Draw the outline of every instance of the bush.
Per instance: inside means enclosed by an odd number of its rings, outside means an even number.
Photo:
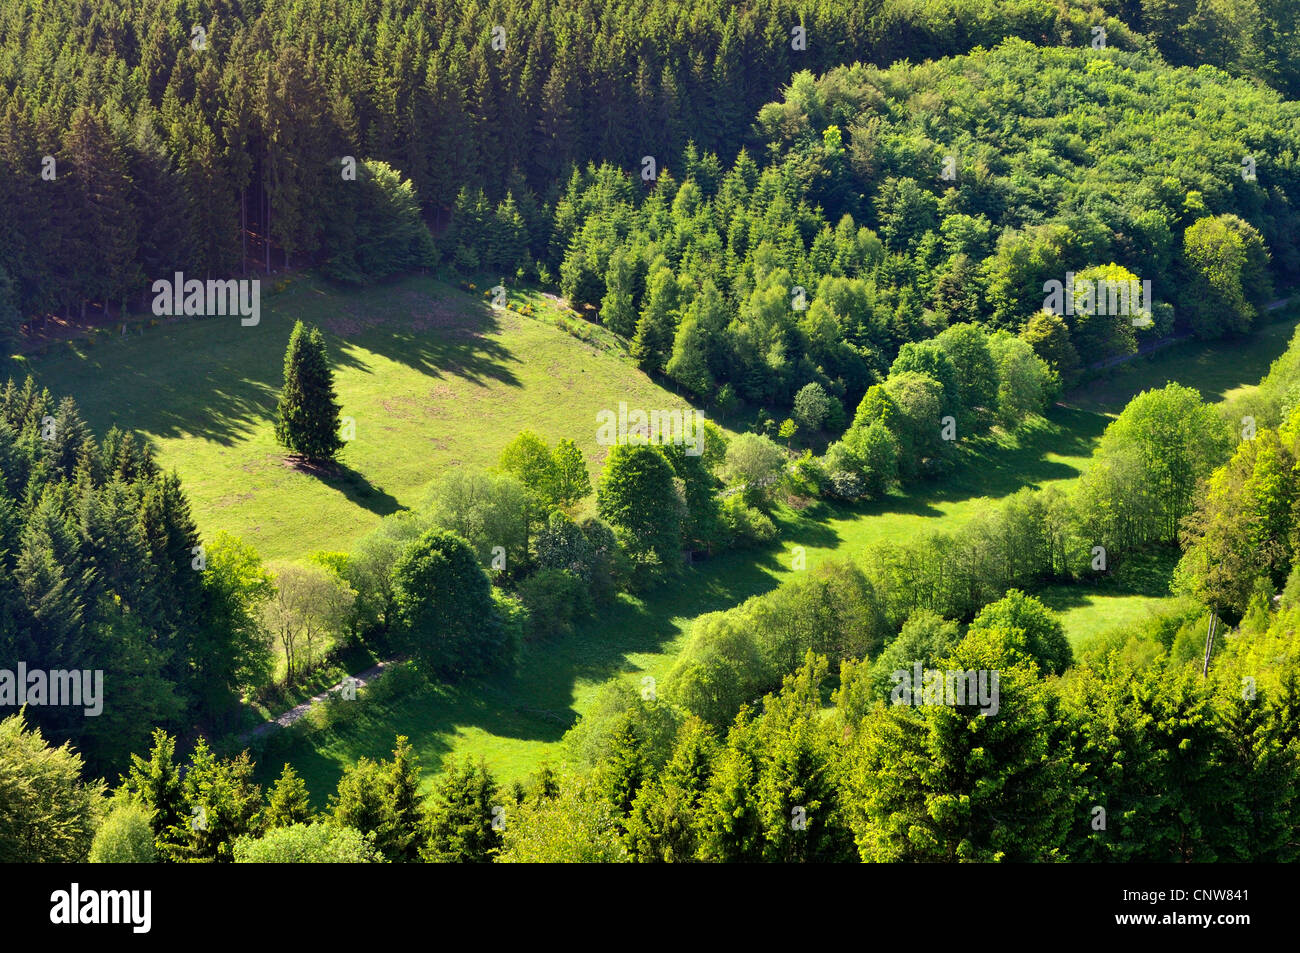
[[[732,720],[743,705],[754,702],[781,676],[777,673],[769,671],[749,617],[742,607],[724,612],[709,613],[696,619],[691,627],[685,648],[666,678],[664,693],[673,703],[715,726],[724,726]]]
[[[828,475],[821,460],[813,456],[810,451],[805,451],[793,464],[789,479],[795,492],[807,496],[817,496],[824,492],[828,481]]]
[[[151,825],[151,811],[138,802],[130,800],[123,800],[114,806],[96,833],[90,850],[89,859],[90,863],[154,863],[157,859],[157,853],[154,843],[154,835]]]
[[[856,473],[841,470],[833,473],[829,477],[825,493],[833,498],[846,501],[856,501],[866,496],[867,490],[866,482]]]
[[[581,528],[563,513],[554,512],[536,536],[537,567],[542,570],[565,570],[587,584],[591,583],[596,556],[594,549]]]
[[[591,615],[594,607],[587,585],[576,575],[568,570],[551,568],[538,571],[519,584],[517,594],[528,611],[528,632],[531,639],[546,639],[571,635],[577,622]]]
[[[382,861],[370,838],[352,828],[325,822],[316,822],[273,829],[261,838],[241,837],[235,841],[233,849],[235,863],[374,863]]]
[[[777,536],[777,529],[771,518],[755,507],[747,505],[742,494],[736,494],[722,500],[720,508],[720,516],[730,547],[742,547],[771,541]]]

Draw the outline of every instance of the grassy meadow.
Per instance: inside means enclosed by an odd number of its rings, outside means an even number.
[[[57,396],[72,395],[97,434],[116,424],[149,437],[163,466],[178,470],[204,537],[223,529],[247,540],[268,560],[300,559],[317,550],[345,550],[389,512],[419,506],[436,475],[455,466],[492,466],[505,443],[527,426],[552,442],[568,436],[582,449],[591,470],[597,473],[605,451],[595,442],[596,412],[625,400],[634,408],[685,407],[687,401],[661,388],[611,348],[578,340],[541,318],[490,307],[485,299],[429,278],[415,277],[364,291],[349,291],[307,278],[264,300],[260,324],[243,328],[237,318],[187,318],[123,335],[108,331],[53,347],[46,356],[12,361],[0,378],[30,373]],[[341,474],[327,479],[290,468],[274,436],[273,424],[286,344],[296,318],[325,330],[343,415],[355,420],[355,437],[341,454]]]
[[[651,381],[597,331],[583,340],[554,326],[566,318],[539,295],[525,296],[538,317],[490,308],[479,292],[469,294],[431,278],[413,277],[366,291],[347,291],[307,278],[265,299],[260,326],[244,329],[236,318],[181,319],[122,336],[110,333],[55,346],[47,354],[10,361],[9,374],[31,373],[58,396],[72,395],[97,433],[114,424],[148,436],[164,466],[180,472],[203,536],[225,529],[251,542],[268,561],[301,559],[313,551],[346,549],[389,512],[421,504],[430,482],[450,466],[491,466],[507,441],[527,426],[551,441],[568,436],[583,450],[594,480],[604,455],[595,441],[595,413],[622,400],[644,408],[685,406],[685,400]],[[321,804],[345,765],[361,756],[386,757],[396,732],[410,736],[431,781],[447,755],[482,757],[507,784],[560,757],[557,742],[608,677],[665,677],[693,618],[779,586],[788,576],[794,547],[804,546],[808,566],[932,529],[955,528],[995,500],[1026,486],[1065,484],[1079,477],[1108,421],[1141,389],[1174,380],[1198,387],[1209,400],[1230,399],[1256,383],[1288,341],[1295,319],[1269,324],[1248,340],[1226,346],[1183,342],[1115,370],[1066,397],[1043,418],[1014,436],[998,434],[967,444],[954,474],[874,503],[779,512],[780,542],[762,549],[727,553],[695,566],[688,577],[643,599],[624,596],[569,640],[528,646],[513,673],[459,686],[428,686],[393,699],[364,702],[346,726],[287,737],[258,767],[264,783],[291,760]],[[285,344],[297,317],[326,330],[344,415],[355,419],[356,438],[342,455],[342,475],[326,479],[291,469],[274,441],[273,420]],[[1070,639],[1078,641],[1156,609],[1166,598],[1169,565],[1155,565],[1110,588],[1055,587],[1042,598],[1063,613]]]

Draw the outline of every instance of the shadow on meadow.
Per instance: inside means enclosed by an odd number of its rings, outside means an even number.
[[[320,483],[340,492],[353,504],[382,517],[406,508],[395,497],[373,484],[361,473],[343,463],[334,463],[333,472],[320,472],[312,473]]]
[[[313,281],[301,281],[282,293],[267,296],[258,326],[242,327],[238,320],[223,318],[182,318],[164,322],[140,336],[110,337],[102,343],[73,342],[66,350],[37,359],[9,361],[1,376],[22,379],[29,371],[55,394],[75,396],[86,420],[100,435],[113,425],[158,438],[176,438],[189,434],[229,447],[273,419],[283,375],[283,356],[296,319],[325,329],[330,361],[336,372],[343,369],[372,373],[364,358],[367,351],[439,379],[455,376],[481,385],[491,379],[516,388],[521,384],[509,365],[520,360],[491,336],[500,331],[502,316],[484,302],[426,278],[413,277],[373,289],[339,289]]]
[[[1090,580],[1086,578],[1074,583],[1063,583],[1047,586],[1035,593],[1038,598],[1056,612],[1062,613],[1091,604],[1098,598],[1113,598],[1135,596],[1158,598],[1169,596],[1173,573],[1178,561],[1178,551],[1166,548],[1154,548],[1126,556],[1111,572]]]

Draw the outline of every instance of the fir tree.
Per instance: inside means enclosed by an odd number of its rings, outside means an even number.
[[[421,856],[426,862],[491,862],[499,851],[502,843],[501,825],[508,822],[508,815],[494,824],[495,819],[507,808],[498,792],[498,786],[485,764],[467,760],[460,766],[453,760],[435,791],[429,812],[427,841]]]
[[[310,822],[312,814],[308,789],[304,780],[298,775],[290,764],[285,763],[282,773],[269,793],[267,807],[262,817],[267,828],[287,827],[294,824]]]
[[[293,329],[285,356],[284,381],[277,411],[276,436],[282,445],[313,463],[332,462],[343,445],[340,435],[339,405],[336,398],[331,370],[326,357],[323,336],[318,328],[309,329],[299,320]]]

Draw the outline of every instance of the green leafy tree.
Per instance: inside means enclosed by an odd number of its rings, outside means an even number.
[[[1063,318],[1057,315],[1039,311],[1028,320],[1020,332],[1020,337],[1032,347],[1035,353],[1055,371],[1065,385],[1072,385],[1078,378],[1080,371],[1079,356],[1071,340],[1069,330]]]
[[[971,623],[970,630],[993,629],[1022,633],[1027,653],[1048,674],[1061,674],[1072,662],[1073,654],[1059,616],[1035,597],[1013,588],[1001,599],[984,607]]]
[[[1192,278],[1187,294],[1190,326],[1199,337],[1210,337],[1246,333],[1258,319],[1264,305],[1271,295],[1271,284],[1267,269],[1268,253],[1261,235],[1252,225],[1236,215],[1225,214],[1199,219],[1184,232],[1184,253]]]
[[[555,501],[560,507],[571,508],[591,493],[592,488],[590,478],[583,455],[571,439],[563,438],[558,441],[553,452],[555,471]]]
[[[66,744],[54,749],[44,740],[39,729],[28,729],[23,712],[0,720],[0,863],[60,863],[83,862],[91,850],[95,829],[102,808],[103,782],[85,782],[82,778],[82,759]]]
[[[679,316],[678,312],[680,289],[672,271],[666,266],[662,266],[653,271],[647,282],[646,302],[637,323],[635,335],[631,344],[631,353],[643,369],[651,373],[662,372],[672,354]]]
[[[681,511],[673,481],[675,472],[659,447],[643,444],[619,444],[610,449],[596,492],[598,514],[618,533],[622,544],[636,558],[651,566],[674,563],[680,546]]]
[[[175,740],[161,729],[155,729],[152,736],[154,742],[148,761],[135,754],[122,785],[124,793],[142,803],[148,810],[158,852],[166,858],[175,846],[171,832],[179,828],[188,813],[182,788],[179,769],[174,759]]]
[[[126,798],[114,804],[95,834],[88,858],[90,863],[153,863],[157,861],[157,857],[149,810],[137,801]]]
[[[469,546],[462,538],[442,530],[430,530],[409,545],[393,566],[394,598],[404,629],[406,644],[422,670],[450,679],[478,675],[510,663],[514,652],[491,594],[491,585]]]
[[[726,470],[731,480],[742,485],[744,497],[748,505],[762,505],[769,500],[783,476],[786,463],[786,454],[772,440],[762,435],[746,432],[729,441],[726,450]]]
[[[499,459],[500,468],[512,474],[531,492],[543,507],[554,506],[558,493],[558,473],[555,459],[547,443],[531,430],[523,430],[503,449]]]
[[[919,608],[910,615],[898,634],[877,657],[870,667],[871,698],[886,701],[896,683],[892,676],[897,671],[911,672],[918,661],[923,670],[933,668],[939,659],[948,655],[961,640],[958,623],[946,619],[931,610]]]
[[[231,862],[233,843],[240,836],[260,833],[261,790],[252,780],[254,766],[246,751],[234,759],[222,759],[215,755],[201,736],[190,758],[180,785],[188,813],[168,831],[168,859],[187,862]]]
[[[831,414],[833,399],[820,384],[815,382],[805,385],[795,396],[793,407],[793,418],[806,433],[817,433]]]
[[[258,689],[270,683],[273,662],[271,637],[261,624],[262,610],[274,591],[274,581],[254,549],[236,537],[221,531],[212,543],[205,547],[204,589],[205,609],[204,617],[211,631],[199,662],[212,679],[219,681],[232,696],[242,688]]]
[[[965,323],[950,326],[935,337],[934,341],[950,359],[955,370],[961,405],[973,415],[979,412],[991,414],[997,410],[998,389],[1000,381],[998,369],[990,349],[989,335],[976,325]]]

